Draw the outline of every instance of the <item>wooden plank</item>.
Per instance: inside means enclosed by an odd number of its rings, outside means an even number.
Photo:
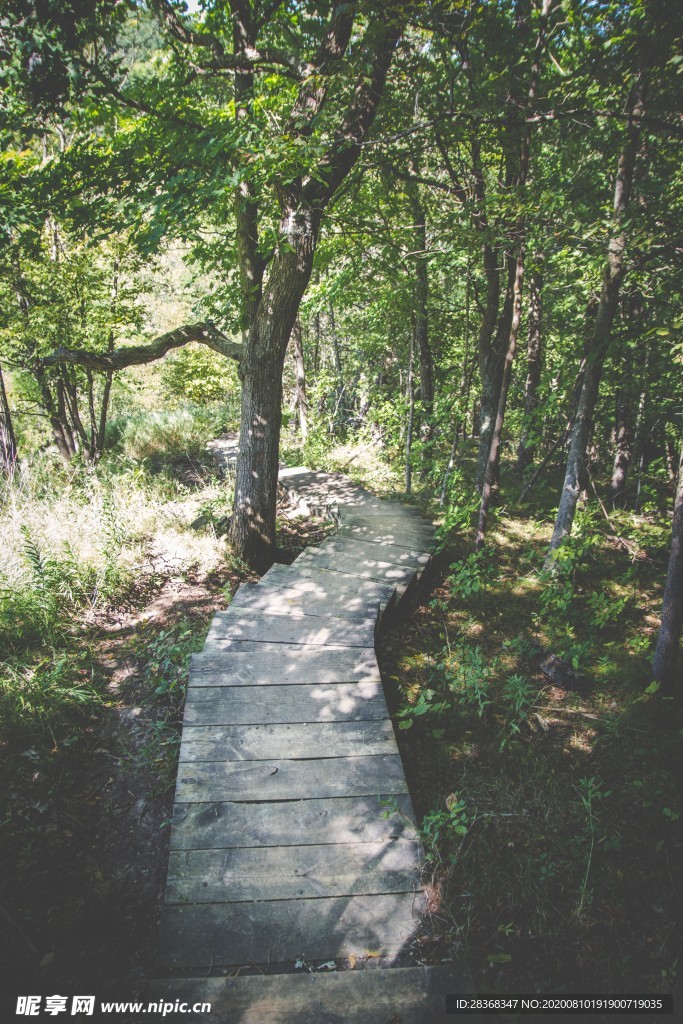
[[[280,802],[249,804],[229,802],[175,804],[170,844],[174,850],[210,849],[311,844],[358,843],[385,841],[390,838],[416,839],[417,833],[411,802],[406,794],[386,795],[377,796],[303,799]]]
[[[375,600],[367,599],[361,594],[346,593],[331,595],[317,594],[305,588],[288,587],[276,588],[257,585],[241,586],[230,603],[229,610],[237,609],[276,615],[284,615],[294,619],[301,619],[307,616],[332,617],[357,620],[371,618],[377,620],[380,602],[379,595]]]
[[[395,588],[392,584],[380,580],[360,579],[329,572],[324,569],[308,568],[295,564],[288,566],[276,564],[261,579],[259,586],[265,589],[275,587],[290,589],[317,596],[322,600],[336,597],[353,596],[386,604],[390,602],[394,594]]]
[[[320,646],[374,647],[376,617],[357,620],[329,617],[302,616],[294,618],[257,612],[252,614],[237,608],[231,612],[219,613],[215,616],[207,637],[207,646],[213,639],[227,639],[275,643],[288,643]]]
[[[275,964],[291,962],[298,958],[324,960],[363,955],[370,951],[382,951],[392,958],[408,947],[419,927],[419,915],[424,906],[424,897],[418,892],[384,895],[339,897],[225,904],[185,905],[166,906],[162,915],[159,957],[161,965],[170,968],[225,967],[251,963]]]
[[[364,721],[388,718],[388,712],[382,687],[379,682],[371,681],[365,683],[256,686],[214,687],[191,686],[187,691],[184,719],[185,725],[213,725],[332,721]]]
[[[386,518],[391,517],[398,521],[413,522],[423,524],[428,523],[427,519],[417,510],[409,506],[403,505],[397,502],[364,495],[359,501],[353,500],[348,502],[341,500],[337,502],[339,514],[343,520],[346,515],[361,517],[381,516]]]
[[[334,534],[334,538],[355,538],[379,545],[389,545],[406,548],[412,548],[416,546],[423,550],[433,552],[437,545],[433,528],[418,529],[414,528],[394,527],[388,524],[386,526],[368,521],[354,525],[342,523]]]
[[[416,571],[412,568],[408,568],[377,560],[366,559],[357,561],[349,559],[341,569],[339,559],[332,553],[328,554],[323,548],[312,553],[307,551],[298,556],[295,565],[300,567],[323,569],[348,576],[382,581],[390,583],[398,588],[406,588],[416,576]]]
[[[265,761],[254,761],[179,763],[175,802],[254,801],[293,800],[307,797],[370,796],[382,792],[395,794],[408,792],[400,758],[398,754],[375,755],[303,760],[272,759]]]
[[[339,506],[339,513],[341,525],[359,525],[386,526],[397,529],[403,526],[416,530],[434,531],[434,525],[426,519],[418,514],[403,515],[403,508],[399,506],[399,510],[385,503],[374,509],[357,509],[350,506]]]
[[[254,974],[235,977],[212,977],[155,979],[148,987],[146,996],[150,1001],[185,1002],[191,1005],[209,1003],[212,1011],[197,1018],[204,1024],[219,1020],[243,1024],[455,1024],[478,1024],[483,1018],[470,1014],[445,1015],[445,994],[473,994],[476,990],[468,968],[450,964],[436,967],[399,967],[378,969],[299,972],[287,975]]]
[[[318,547],[323,550],[337,553],[342,560],[359,556],[364,557],[376,558],[397,564],[427,566],[432,559],[432,551],[418,542],[408,543],[401,545],[364,539],[339,533],[333,537],[326,538]]]
[[[387,566],[393,564],[412,569],[428,565],[431,560],[431,553],[425,551],[418,546],[408,548],[386,545],[380,545],[350,537],[334,537],[326,539],[321,545],[308,547],[303,554],[317,555],[321,553],[336,558],[341,566],[349,565],[355,568],[357,564]]]
[[[367,682],[380,682],[380,676],[375,654],[370,649],[356,648],[289,648],[285,645],[252,644],[245,650],[243,645],[217,640],[209,652],[192,656],[189,686],[278,685]]]
[[[170,854],[165,898],[166,904],[235,902],[412,892],[420,887],[421,851],[419,842],[389,840],[375,843],[293,846],[249,849],[174,851]]]
[[[217,726],[187,726],[183,730],[179,762],[264,761],[281,758],[296,760],[315,758],[340,758],[354,756],[397,753],[397,748],[392,724],[389,719],[371,722],[340,722]]]

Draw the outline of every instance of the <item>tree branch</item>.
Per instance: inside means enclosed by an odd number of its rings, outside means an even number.
[[[382,13],[384,17],[377,27],[378,31],[375,39],[367,38],[371,29],[367,29],[361,45],[373,57],[371,70],[364,69],[357,82],[342,124],[332,144],[319,163],[315,179],[311,178],[306,182],[305,190],[310,200],[325,204],[331,199],[340,183],[352,168],[360,154],[362,144],[375,116],[393,54],[404,28],[405,16],[400,5],[390,4]]]
[[[302,85],[289,117],[287,130],[302,136],[310,136],[314,128],[315,119],[324,106],[327,95],[327,83],[325,78],[333,65],[343,57],[349,42],[354,21],[356,4],[351,3],[337,2],[333,6],[327,31],[320,45],[313,64],[310,68],[306,79]]]
[[[58,365],[66,363],[94,370],[110,372],[118,371],[130,366],[147,364],[161,358],[169,351],[192,342],[201,343],[224,356],[240,362],[242,355],[242,344],[233,341],[225,335],[211,322],[207,321],[181,327],[158,337],[148,344],[116,349],[106,353],[101,353],[80,349],[59,348],[53,353],[41,359],[41,365],[46,366]]]

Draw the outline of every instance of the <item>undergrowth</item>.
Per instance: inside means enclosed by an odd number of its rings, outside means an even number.
[[[435,926],[429,949],[435,960],[462,959],[478,974],[480,991],[671,991],[678,968],[681,938],[678,915],[683,842],[680,764],[683,751],[683,724],[679,704],[662,696],[651,682],[649,663],[656,635],[670,536],[669,517],[651,508],[641,515],[617,510],[609,523],[591,503],[579,513],[572,538],[560,548],[552,572],[542,571],[550,526],[499,505],[486,550],[472,554],[472,504],[462,488],[451,501],[441,533],[444,548],[426,602],[399,635],[389,634],[384,646],[385,669],[395,682],[392,697],[428,863]]]

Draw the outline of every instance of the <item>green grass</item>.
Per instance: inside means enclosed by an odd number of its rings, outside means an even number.
[[[430,853],[430,880],[437,910],[432,954],[464,959],[479,974],[482,991],[545,990],[670,991],[680,937],[675,915],[683,856],[683,805],[679,784],[683,737],[681,708],[650,688],[649,658],[656,635],[670,526],[666,513],[614,513],[612,527],[631,544],[629,550],[614,542],[612,529],[592,504],[582,511],[553,576],[540,571],[550,532],[549,518],[502,505],[497,510],[487,551],[474,557],[470,519],[464,514],[456,527],[443,532],[447,541],[425,605],[384,644],[385,667],[394,680],[392,695],[417,812]],[[539,668],[545,652],[567,659],[587,680],[580,693],[556,688]],[[466,509],[466,496],[453,504]]]

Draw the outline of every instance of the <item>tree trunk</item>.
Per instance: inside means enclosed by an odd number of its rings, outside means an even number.
[[[517,468],[522,473],[534,462],[536,444],[530,440],[533,418],[538,402],[537,395],[540,382],[542,366],[543,330],[542,313],[542,296],[543,276],[541,270],[536,268],[530,276],[529,285],[527,372],[525,390],[524,415],[524,425],[518,448]]]
[[[280,229],[288,244],[274,256],[263,297],[250,330],[240,370],[242,381],[242,405],[232,538],[240,557],[259,572],[263,572],[272,564],[275,544],[275,522],[282,393],[282,373],[287,346],[312,269],[314,249],[320,221],[318,212],[301,207],[285,209]]]
[[[0,470],[7,476],[11,476],[18,461],[16,439],[13,426],[11,411],[6,390],[2,368],[0,365]]]
[[[520,210],[515,226],[514,241],[517,254],[515,262],[512,289],[512,302],[505,358],[501,379],[495,422],[483,478],[475,549],[480,550],[484,546],[490,505],[494,491],[498,486],[502,432],[522,313],[522,292],[525,269],[526,235],[526,218],[524,212]],[[539,25],[525,107],[527,115],[531,113],[536,98],[540,77],[541,61],[545,45],[547,23],[550,7],[550,0],[543,0]],[[531,145],[531,129],[527,122],[521,132],[518,153],[517,185],[523,191],[526,185],[529,173]],[[528,31],[529,6],[525,4],[519,4],[518,11],[522,31]],[[506,317],[507,295],[503,311]],[[508,266],[512,263],[508,255]],[[510,288],[508,276],[508,296]],[[509,158],[514,159],[515,153]]]
[[[305,441],[308,431],[307,420],[308,406],[306,390],[306,378],[301,323],[297,316],[292,333],[293,352],[295,368],[295,394],[291,409],[298,410],[300,432]]]
[[[409,192],[413,221],[415,253],[414,303],[413,317],[414,349],[418,361],[422,412],[420,430],[420,435],[423,447],[421,477],[425,478],[430,470],[432,459],[434,389],[433,376],[433,359],[429,341],[428,299],[429,295],[428,269],[426,260],[427,250],[426,217],[424,208],[420,200],[418,186],[412,181],[409,187]]]
[[[524,260],[525,252],[524,243],[521,241],[517,260],[514,290],[513,313],[510,327],[509,342],[504,364],[495,421],[483,480],[475,549],[480,550],[484,545],[489,512],[492,495],[497,482],[503,424],[516,349],[519,327],[521,320],[521,302],[524,271]]]
[[[553,565],[553,553],[570,534],[581,487],[581,480],[585,465],[586,454],[605,356],[610,342],[612,326],[618,304],[621,284],[626,271],[625,256],[626,238],[621,226],[628,206],[633,180],[635,163],[640,137],[640,122],[645,110],[646,85],[644,75],[640,74],[629,95],[627,136],[619,159],[613,206],[613,232],[610,238],[600,297],[589,347],[588,359],[572,433],[563,488],[551,541],[545,563],[546,570]]]
[[[414,409],[415,405],[414,394],[414,353],[415,345],[413,334],[411,337],[407,383],[408,415],[406,434],[405,455],[405,490],[406,494],[411,494],[412,488],[412,447],[414,423]]]
[[[277,179],[273,182],[280,206],[280,245],[276,246],[269,262],[267,278],[262,284],[253,305],[245,310],[249,323],[240,370],[242,381],[242,411],[231,536],[237,555],[261,573],[272,564],[275,550],[275,521],[282,392],[282,374],[288,341],[311,273],[322,213],[359,158],[362,143],[374,119],[394,51],[407,17],[402,5],[392,3],[378,7],[363,36],[366,61],[343,114],[328,126],[332,141],[305,174],[287,184]],[[355,4],[334,3],[331,8],[328,29],[316,55],[317,73],[307,76],[300,86],[286,126],[287,136],[309,138],[325,102],[330,72],[347,50],[354,23]],[[233,19],[244,27],[236,42],[242,50],[252,37],[252,4],[232,3]],[[248,242],[246,225],[238,223],[240,258],[244,261],[242,245]],[[238,82],[241,71],[236,72],[236,100],[240,99]],[[252,205],[253,194],[246,201]]]
[[[507,286],[502,309],[498,315],[498,306],[500,290],[500,273],[495,262],[495,252],[484,253],[485,265],[492,257],[494,265],[486,270],[487,284],[487,298],[485,311],[480,328],[478,343],[481,389],[479,415],[479,443],[477,469],[477,488],[482,487],[496,416],[504,363],[504,340],[508,337],[512,314],[515,261],[507,258]]]
[[[673,687],[683,619],[683,446],[680,453],[672,530],[672,541],[662,605],[661,625],[652,665],[654,679],[661,684],[666,691],[671,691]]]
[[[333,421],[333,429],[336,429],[337,424],[341,421],[341,403],[344,391],[343,371],[340,348],[333,305],[330,301],[328,312],[333,358],[336,377],[336,386],[335,391],[336,397]]]
[[[615,455],[610,490],[613,507],[622,507],[625,503],[625,487],[627,472],[631,461],[632,449],[631,445],[632,437],[631,408],[625,391],[621,388],[617,391],[616,400],[616,422]]]

